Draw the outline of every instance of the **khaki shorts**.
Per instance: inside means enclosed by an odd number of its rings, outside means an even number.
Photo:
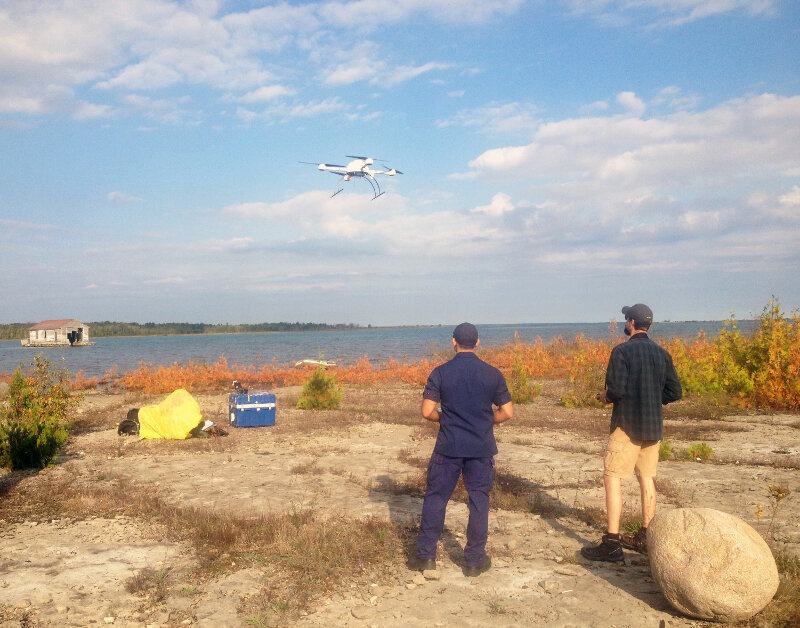
[[[659,451],[660,441],[632,441],[624,431],[618,427],[610,435],[604,458],[604,473],[609,476],[621,478],[631,477],[635,470],[637,477],[655,477],[659,458]]]

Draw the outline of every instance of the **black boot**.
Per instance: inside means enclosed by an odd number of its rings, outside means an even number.
[[[582,555],[589,560],[597,561],[618,562],[624,560],[624,556],[621,544],[620,545],[619,535],[613,535],[617,538],[613,538],[608,534],[604,534],[601,543],[595,546],[586,546],[580,549]]]

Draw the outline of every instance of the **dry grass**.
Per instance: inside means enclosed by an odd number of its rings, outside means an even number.
[[[554,497],[547,492],[548,487],[539,484],[511,471],[500,468],[495,471],[495,481],[490,496],[490,509],[522,512],[536,514],[544,518],[559,519],[574,518],[592,525],[605,525],[605,514],[599,509],[566,504],[558,496]],[[423,462],[420,469],[401,480],[386,477],[379,486],[371,486],[372,489],[397,495],[407,495],[419,498],[424,497],[426,486],[427,462],[416,458],[415,463]],[[451,497],[451,501],[468,503],[468,493],[461,477]]]
[[[669,404],[665,407],[664,414],[666,419],[672,419],[717,420],[733,414],[741,414],[743,410],[741,406],[732,403],[730,398],[726,396],[707,395],[702,397],[694,396],[685,396],[682,400]]]
[[[156,604],[165,600],[168,596],[169,592],[168,581],[169,569],[157,570],[147,567],[134,574],[128,579],[125,584],[127,591],[132,594],[147,597],[151,604]]]
[[[716,454],[712,462],[719,464],[759,466],[763,466],[775,468],[796,469],[800,469],[800,461],[797,457],[784,454]]]
[[[295,465],[290,468],[290,473],[298,475],[319,475],[324,472],[322,468],[318,466],[318,462],[316,459],[312,459]]]
[[[737,433],[750,431],[751,428],[745,424],[710,420],[704,420],[700,421],[694,420],[664,420],[664,439],[675,439],[685,441],[711,441],[718,440],[721,432]]]
[[[654,480],[656,487],[656,491],[660,498],[664,498],[677,507],[690,507],[694,500],[694,495],[686,496],[685,492],[675,480],[656,476]]]
[[[379,579],[413,550],[414,532],[376,518],[321,517],[314,511],[300,509],[277,515],[245,516],[199,508],[184,508],[157,498],[148,488],[107,477],[67,477],[49,473],[12,473],[0,478],[0,519],[6,520],[130,516],[156,527],[160,535],[193,548],[199,581],[236,567],[270,566],[261,590],[245,600],[241,609],[253,625],[289,624],[320,597],[348,583]],[[299,411],[289,402],[296,391],[278,391],[280,419],[269,431],[270,439],[294,441],[296,435],[330,434],[369,422],[410,425],[412,442],[434,438],[438,427],[419,417],[420,387],[382,383],[368,388],[352,385],[345,387],[342,411]],[[600,507],[577,506],[577,492],[591,482],[537,483],[507,469],[498,468],[490,505],[494,509],[538,514],[544,518],[581,520],[599,529],[605,526],[605,511]],[[543,383],[543,394],[532,403],[518,408],[513,424],[524,434],[539,430],[562,431],[577,437],[557,448],[583,453],[596,453],[598,445],[608,434],[610,409],[568,410],[556,401],[564,383],[548,380]],[[258,447],[258,430],[232,430],[227,438],[176,441],[138,441],[122,438],[107,455],[124,456],[129,451],[152,456],[237,450]],[[797,564],[786,558],[779,594],[753,625],[790,626],[797,616],[798,589]],[[396,459],[414,470],[403,479],[382,479],[380,486],[367,486],[372,490],[423,498],[428,460],[413,447],[399,451]],[[746,423],[684,419],[692,413],[673,414],[665,431],[683,440],[714,440],[714,434],[750,430]],[[109,405],[92,407],[81,417],[79,433],[115,427],[128,408],[158,402],[162,399],[125,396],[115,397]],[[169,593],[168,574],[143,569],[126,584],[148,600],[156,600]],[[297,451],[309,459],[288,469],[295,474],[337,473],[317,466],[320,450],[315,447]],[[677,483],[657,477],[657,492],[679,506],[692,504]],[[509,442],[521,445],[542,444],[536,434],[517,436],[508,433]],[[452,499],[467,502],[466,490],[460,480]],[[763,459],[773,467],[788,461],[789,455]],[[0,608],[0,619],[22,620],[8,610]],[[347,448],[324,449],[346,455]],[[626,512],[623,525],[635,517]],[[740,464],[758,464],[741,457]]]
[[[383,569],[387,563],[402,562],[404,532],[388,522],[374,518],[319,517],[314,511],[297,509],[283,514],[271,514],[249,517],[199,508],[190,508],[167,503],[145,487],[138,487],[123,479],[88,483],[76,477],[27,476],[24,481],[11,482],[8,473],[0,486],[0,518],[10,521],[32,520],[45,521],[55,517],[76,519],[125,515],[157,527],[160,534],[174,542],[190,544],[197,559],[197,578],[202,579],[230,569],[233,562],[240,566],[269,565],[276,585],[251,597],[247,603],[249,613],[275,621],[287,621],[309,607],[318,597],[335,589],[343,582],[363,577],[366,573]],[[167,592],[166,575],[143,570],[127,583],[129,589],[154,599]]]
[[[780,582],[777,592],[768,606],[750,620],[739,625],[755,628],[795,628],[800,625],[800,558],[788,555],[784,552],[778,550],[774,554],[780,577]]]
[[[401,450],[398,454],[397,459],[401,462],[410,466],[418,468],[427,468],[428,463],[428,459],[417,455],[416,450],[406,448]]]

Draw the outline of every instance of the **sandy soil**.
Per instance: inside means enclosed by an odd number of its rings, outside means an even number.
[[[129,408],[163,399],[92,393],[83,402],[79,413],[94,427],[72,437],[55,467],[19,478],[13,491],[61,476],[98,482],[124,477],[177,503],[232,513],[281,513],[298,506],[316,509],[321,515],[376,516],[405,527],[417,523],[422,499],[411,494],[397,494],[389,488],[419,474],[419,461],[429,457],[436,433],[418,420],[419,390],[405,385],[372,389],[345,388],[343,411],[316,413],[294,410],[299,389],[279,389],[277,426],[233,431],[226,437],[199,442],[142,441],[117,435],[116,426]],[[293,623],[312,626],[470,626],[487,625],[608,626],[698,626],[671,610],[650,576],[648,558],[629,552],[624,565],[587,563],[578,553],[580,546],[598,540],[600,531],[574,518],[504,510],[491,511],[489,547],[494,567],[476,579],[464,578],[461,569],[467,506],[454,501],[450,504],[436,572],[424,575],[408,570],[400,559],[373,581],[345,582]],[[191,579],[196,559],[192,547],[173,542],[149,522],[127,516],[7,519],[0,524],[0,626],[83,626],[91,624],[131,626],[248,626],[242,600],[260,589],[270,566],[235,568],[198,584]],[[661,464],[658,477],[660,510],[680,506],[713,507],[739,516],[766,535],[772,512],[767,488],[771,483],[788,487],[793,493],[780,504],[772,531],[776,546],[800,556],[800,484],[795,462],[800,458],[800,418],[796,415],[745,415],[698,421],[686,406],[667,421],[667,433],[676,451],[701,440],[713,446],[715,463],[670,460]],[[556,504],[572,508],[603,508],[601,452],[608,424],[607,410],[568,410],[558,405],[555,384],[546,384],[545,394],[530,405],[517,407],[517,418],[496,430],[499,445],[498,468],[522,477]],[[128,592],[126,582],[145,569],[168,571],[165,593],[157,603]],[[205,417],[225,426],[226,395],[197,395]],[[624,483],[626,511],[638,513],[638,485],[633,479]]]

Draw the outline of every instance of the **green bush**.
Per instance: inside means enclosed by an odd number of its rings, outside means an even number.
[[[314,410],[321,409],[339,409],[341,404],[341,391],[338,386],[334,374],[327,375],[324,366],[320,365],[316,369],[313,375],[304,382],[301,396],[297,403],[297,408]]]
[[[797,410],[800,406],[800,313],[796,310],[789,319],[782,313],[778,300],[773,296],[764,308],[755,330],[747,336],[742,335],[732,315],[717,336],[710,342],[702,332],[693,343],[688,344],[674,338],[668,345],[686,395],[727,395],[741,405],[784,410]]]
[[[708,461],[713,455],[713,449],[705,443],[697,443],[693,444],[683,452],[684,458],[695,460]]]
[[[520,355],[515,355],[509,380],[509,391],[515,404],[522,404],[529,403],[534,398],[540,394],[540,390],[537,386],[532,384],[529,376],[525,368],[524,361]]]
[[[571,390],[561,396],[561,404],[568,408],[589,407],[601,407],[604,405],[596,399],[597,393],[603,390],[605,384],[606,366],[598,364],[586,364],[583,368],[570,375],[570,380],[572,385]]]
[[[671,441],[666,440],[662,440],[659,446],[659,461],[663,461],[671,459],[673,454],[672,445]]]
[[[14,373],[9,384],[8,399],[0,417],[0,465],[13,469],[34,468],[43,468],[53,463],[59,449],[65,444],[68,436],[67,428],[70,414],[79,399],[71,394],[68,373],[64,370],[54,370],[49,361],[37,354],[32,365],[32,369],[27,375],[23,375],[21,365]]]

